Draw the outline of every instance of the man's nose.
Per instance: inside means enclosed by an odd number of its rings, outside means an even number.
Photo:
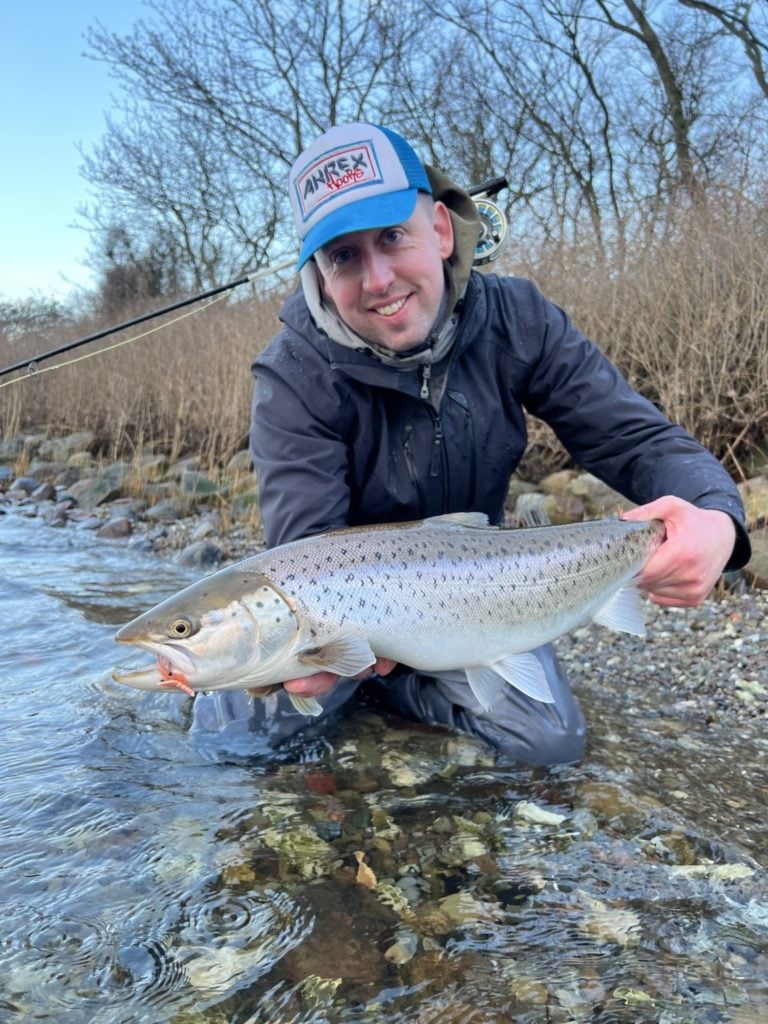
[[[394,278],[389,259],[383,254],[374,249],[364,254],[363,263],[363,287],[365,291],[373,294],[384,293],[392,282]]]

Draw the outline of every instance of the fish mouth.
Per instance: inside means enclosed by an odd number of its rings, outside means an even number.
[[[128,669],[116,668],[112,673],[112,679],[118,683],[142,690],[159,690],[166,689],[163,685],[164,679],[158,664],[135,669]]]
[[[177,689],[191,696],[195,693],[189,682],[188,673],[176,665],[164,654],[152,651],[151,645],[140,645],[156,655],[156,663],[133,670],[116,668],[111,677],[117,682],[138,689],[151,690],[158,690]]]

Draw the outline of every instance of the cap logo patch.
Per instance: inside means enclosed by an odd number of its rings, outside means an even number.
[[[303,221],[310,217],[328,200],[340,197],[349,190],[382,183],[383,177],[372,143],[361,143],[331,150],[309,164],[296,179],[295,188]]]

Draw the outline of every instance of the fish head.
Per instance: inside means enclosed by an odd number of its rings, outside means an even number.
[[[112,674],[116,681],[139,689],[158,690],[174,686],[188,693],[219,689],[244,689],[271,685],[280,680],[279,669],[297,639],[299,623],[292,603],[262,574],[242,568],[242,564],[226,568],[191,585],[123,626],[115,635],[116,642],[141,648],[158,658],[154,665],[136,670],[119,670]]]

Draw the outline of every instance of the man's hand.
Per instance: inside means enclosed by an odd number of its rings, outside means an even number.
[[[659,605],[672,606],[694,606],[700,604],[712,590],[733,551],[736,535],[735,523],[727,513],[717,510],[701,509],[680,498],[666,496],[623,514],[622,518],[629,520],[657,519],[663,521],[666,529],[666,539],[653,555],[635,579],[637,585],[647,591],[651,600]]]
[[[284,688],[289,692],[301,696],[311,696],[316,697],[329,691],[336,684],[340,677],[334,673],[322,672],[310,676],[297,678],[284,682]],[[392,671],[397,663],[389,659],[378,658],[373,666],[357,674],[354,678],[362,680],[373,674],[385,675]]]

